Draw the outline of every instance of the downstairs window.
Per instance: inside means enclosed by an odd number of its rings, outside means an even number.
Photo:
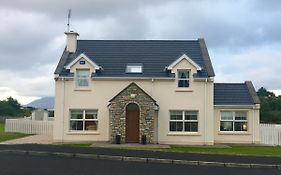
[[[97,110],[71,110],[70,113],[70,130],[73,131],[97,131],[98,127],[98,121],[97,114]]]

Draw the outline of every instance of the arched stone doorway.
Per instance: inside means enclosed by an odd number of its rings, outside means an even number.
[[[134,103],[129,103],[126,107],[126,139],[126,143],[138,143],[139,141],[139,115],[140,111],[138,105]]]
[[[131,83],[109,101],[110,102],[109,106],[110,116],[109,120],[110,122],[110,130],[109,134],[111,143],[114,143],[117,135],[121,135],[121,143],[127,143],[125,142],[134,143],[141,143],[141,137],[145,136],[147,140],[147,143],[155,143],[155,129],[154,127],[157,115],[158,106],[155,100],[142,89],[135,83]]]

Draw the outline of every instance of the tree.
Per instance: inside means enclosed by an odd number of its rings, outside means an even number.
[[[5,100],[0,101],[0,116],[18,117],[28,116],[30,115],[30,111],[27,110],[22,108],[19,102],[15,99],[11,97],[9,97]]]
[[[257,93],[261,101],[261,103],[260,118],[262,123],[281,123],[281,96],[277,96],[272,92],[268,91],[266,88],[262,87],[257,91]]]

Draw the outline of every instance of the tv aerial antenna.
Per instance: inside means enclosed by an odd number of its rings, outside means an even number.
[[[68,15],[67,28],[67,32],[70,32],[70,23],[71,13],[71,9],[68,10]]]

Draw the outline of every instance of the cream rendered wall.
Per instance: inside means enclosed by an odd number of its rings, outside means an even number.
[[[243,108],[239,109],[231,109],[219,108],[215,108],[214,113],[214,139],[215,143],[244,143],[248,144],[253,143],[259,143],[260,139],[259,132],[259,109],[255,109],[251,108],[247,109]],[[248,131],[242,132],[220,131],[220,111],[246,111],[247,113]]]
[[[206,97],[207,101],[206,104],[204,103],[205,97],[205,82],[194,81],[191,77],[191,87],[183,91],[177,88],[177,80],[159,80],[155,79],[143,80],[103,80],[93,79],[91,82],[90,89],[80,90],[76,88],[75,81],[71,80],[67,81],[56,80],[55,114],[54,135],[54,141],[57,142],[70,142],[109,141],[109,111],[107,107],[111,98],[112,98],[133,81],[147,93],[154,98],[159,106],[158,117],[158,142],[165,144],[213,144],[213,125],[213,82],[207,82],[206,87],[207,96]],[[69,132],[69,109],[98,109],[98,132]],[[189,133],[169,132],[169,110],[198,110],[199,131],[195,133]],[[173,72],[177,69],[187,68],[191,70],[192,74],[196,72],[195,67],[185,60],[182,60],[179,64],[174,67]],[[73,65],[76,67],[73,70],[81,68],[80,65]],[[207,115],[206,123],[205,121],[205,112]],[[63,88],[63,84],[65,81],[65,88]],[[205,131],[205,123],[207,129]],[[206,113],[205,110],[205,104],[206,106]]]

